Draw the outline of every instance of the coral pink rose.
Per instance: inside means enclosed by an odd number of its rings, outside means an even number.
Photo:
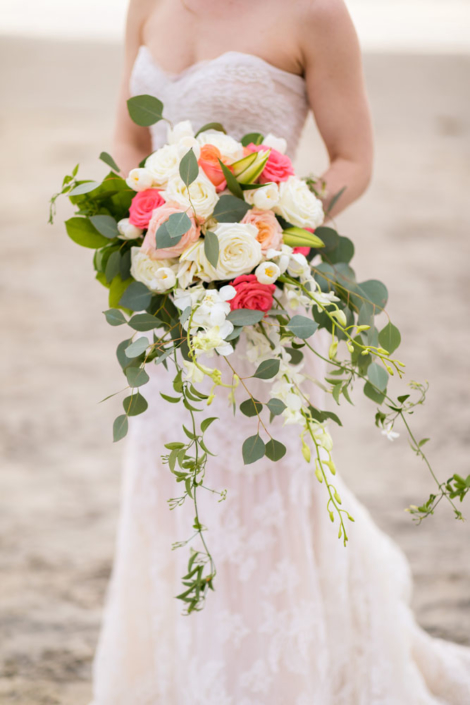
[[[225,159],[222,158],[220,150],[215,145],[207,144],[202,146],[200,156],[198,163],[214,186],[218,192],[223,191],[226,187],[226,181],[221,167],[219,162],[219,158],[225,165]]]
[[[164,203],[164,199],[161,195],[159,190],[154,188],[150,188],[137,193],[132,200],[129,212],[129,220],[131,224],[139,228],[144,229],[148,227],[153,211]]]
[[[185,210],[181,205],[175,202],[170,201],[154,210],[149,226],[142,245],[142,250],[148,254],[151,259],[158,260],[174,258],[180,256],[187,247],[197,241],[200,236],[200,228],[196,225],[193,214],[187,213],[191,221],[191,227],[182,237],[178,243],[172,247],[164,248],[156,248],[156,233],[159,228],[172,214],[184,212]]]
[[[260,177],[260,183],[274,182],[277,183],[288,180],[290,176],[295,174],[293,166],[289,157],[283,154],[276,149],[267,147],[266,145],[255,145],[252,143],[248,145],[248,152],[255,152],[267,151],[270,149],[270,154],[264,169]]]
[[[273,300],[273,295],[276,289],[275,284],[263,284],[259,283],[255,275],[241,275],[231,282],[232,286],[236,289],[237,293],[235,297],[230,301],[231,310],[240,309],[247,309],[258,310],[266,312],[272,308]]]
[[[256,238],[261,245],[262,251],[266,252],[269,248],[278,249],[282,242],[283,232],[279,222],[272,211],[253,208],[248,211],[241,222],[255,225],[258,229],[258,233]]]

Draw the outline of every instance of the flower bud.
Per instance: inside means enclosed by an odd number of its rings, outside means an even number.
[[[333,360],[336,356],[338,347],[338,342],[339,341],[335,340],[331,343],[329,350],[329,359]]]
[[[307,463],[310,463],[311,457],[311,451],[308,445],[304,442],[302,445],[302,452],[303,456]]]
[[[317,478],[320,483],[323,483],[323,475],[320,469],[317,467],[315,471],[315,474]]]

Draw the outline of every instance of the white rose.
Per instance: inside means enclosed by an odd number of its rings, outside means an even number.
[[[306,182],[294,176],[290,176],[288,180],[279,184],[279,193],[280,197],[279,204],[273,209],[292,225],[303,228],[316,228],[323,222],[324,216],[322,203],[310,190]]]
[[[277,137],[270,133],[264,138],[264,139],[262,144],[274,149],[283,154],[285,154],[287,147],[287,143],[285,139]]]
[[[119,238],[123,240],[133,240],[138,238],[142,236],[142,230],[134,225],[130,223],[129,218],[124,218],[117,223],[117,226],[119,234]]]
[[[215,187],[202,171],[201,171],[195,181],[190,184],[189,189],[178,174],[171,177],[165,190],[162,195],[166,201],[174,201],[186,208],[194,207],[197,215],[202,218],[206,218],[211,215],[218,200],[218,196]]]
[[[200,155],[201,148],[196,138],[188,136],[181,139],[177,144],[178,153],[181,160],[186,154],[190,149],[192,149],[197,161],[199,159]]]
[[[256,279],[262,284],[272,284],[276,281],[280,274],[280,269],[278,265],[273,262],[269,262],[265,261],[260,264],[255,271]]]
[[[240,142],[236,141],[234,138],[219,131],[212,130],[208,130],[199,134],[197,138],[200,145],[210,144],[215,146],[221,151],[221,156],[226,158],[233,162],[241,159],[244,155],[243,147]]]
[[[244,192],[245,200],[250,204],[261,210],[269,210],[274,209],[279,203],[280,198],[279,187],[276,183],[269,183],[260,188],[248,190]]]
[[[167,140],[169,144],[175,144],[179,142],[184,138],[189,137],[194,138],[194,130],[190,121],[186,120],[178,123],[173,127],[168,127],[167,134]]]
[[[218,278],[217,272],[207,259],[204,249],[204,240],[198,239],[195,243],[186,249],[182,254],[179,261],[177,276],[181,288],[185,289],[196,279],[206,282],[214,281]]]
[[[133,247],[131,253],[131,274],[135,280],[142,283],[154,293],[170,290],[176,284],[176,275],[173,266],[169,260],[160,260],[162,261],[153,260],[144,252],[139,248]]]
[[[181,159],[177,145],[176,144],[166,145],[159,149],[147,158],[145,163],[145,167],[152,175],[154,185],[162,187],[167,185],[169,179],[174,175],[178,174],[179,164]]]
[[[135,191],[142,191],[152,187],[154,179],[152,173],[148,169],[144,168],[135,168],[130,171],[128,176],[126,182],[129,187]]]
[[[258,231],[255,225],[240,223],[220,223],[214,231],[219,240],[219,257],[217,267],[217,278],[222,280],[234,278],[243,274],[248,273],[256,267],[260,262],[262,258],[261,245],[256,238]]]

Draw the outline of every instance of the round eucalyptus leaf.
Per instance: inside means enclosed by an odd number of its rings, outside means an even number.
[[[143,332],[152,330],[160,326],[159,321],[155,317],[148,313],[140,313],[132,316],[128,323],[130,327],[137,331]]]
[[[117,442],[126,436],[128,431],[128,420],[127,415],[119,415],[115,420],[113,426],[113,438],[114,442]]]
[[[149,305],[152,297],[151,293],[143,283],[134,281],[127,287],[120,300],[120,305],[133,311],[144,311]]]
[[[265,445],[263,441],[258,434],[253,436],[246,439],[243,444],[242,450],[243,460],[245,465],[249,465],[264,457],[265,453]]]
[[[271,461],[276,462],[282,459],[286,454],[287,450],[285,446],[280,442],[272,438],[266,445],[265,450],[265,454]]]
[[[68,236],[76,243],[81,246],[93,249],[97,249],[109,244],[109,240],[98,232],[89,220],[88,218],[78,217],[73,217],[65,222],[65,225]]]
[[[92,224],[100,234],[109,239],[113,239],[118,237],[119,233],[117,228],[117,224],[116,219],[108,215],[96,215],[94,216],[90,216],[89,219]]]
[[[276,376],[279,371],[280,367],[280,360],[276,358],[272,359],[265,360],[261,362],[253,376],[255,378],[266,380],[271,379]]]
[[[141,337],[136,340],[132,343],[126,348],[125,353],[128,358],[134,358],[138,357],[146,350],[149,345],[149,340],[145,337]]]
[[[272,398],[266,405],[269,410],[273,416],[277,416],[283,413],[283,411],[287,408],[285,403],[281,400],[277,398]]]
[[[249,398],[240,404],[240,410],[245,416],[249,417],[253,417],[258,415],[262,411],[263,405],[262,403],[256,400]]]
[[[380,310],[375,309],[375,315],[378,315],[382,309],[384,309],[388,300],[388,291],[384,284],[376,280],[369,280],[359,284],[359,286],[368,301]]]
[[[127,101],[128,111],[131,118],[138,126],[149,127],[162,119],[163,107],[163,103],[155,97],[148,95],[139,95],[131,98]]]
[[[218,222],[227,223],[240,222],[251,206],[243,200],[232,195],[228,194],[220,197],[213,211],[213,216]]]
[[[381,347],[388,351],[391,354],[400,346],[401,342],[401,337],[400,330],[390,322],[380,331],[378,339]]]
[[[286,328],[290,331],[296,336],[302,339],[306,339],[310,337],[315,333],[319,326],[316,322],[311,319],[304,316],[298,315],[294,315],[291,319]]]
[[[105,310],[104,314],[108,323],[113,326],[119,326],[125,324],[126,320],[122,312],[118,309],[110,309],[106,311]]]
[[[126,377],[129,383],[130,387],[135,388],[140,387],[148,383],[149,379],[149,375],[147,373],[144,368],[138,367],[130,367],[125,370]]]
[[[139,415],[147,410],[148,404],[145,398],[139,392],[136,394],[130,395],[123,400],[123,406],[128,416],[135,416]]]
[[[227,319],[235,325],[233,326],[238,326],[253,325],[261,321],[264,317],[264,312],[262,311],[247,309],[237,309],[232,311],[228,314]]]
[[[386,390],[389,380],[389,376],[387,372],[383,367],[376,363],[371,363],[368,368],[367,375],[372,385],[376,386],[382,393]]]

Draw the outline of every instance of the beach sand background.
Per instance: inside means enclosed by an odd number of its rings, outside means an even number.
[[[112,361],[121,333],[105,324],[101,311],[107,308],[105,290],[92,282],[91,255],[68,240],[60,222],[72,212],[65,202],[59,205],[56,226],[47,226],[47,202],[65,174],[79,161],[83,175],[100,178],[105,172],[96,159],[101,149],[109,149],[121,51],[114,42],[60,41],[15,37],[0,40],[0,151],[3,162],[0,178],[2,364],[0,370],[3,405],[0,433],[2,459],[0,481],[0,698],[1,704],[86,705],[90,696],[90,669],[112,557],[118,510],[122,445],[111,444],[111,427],[119,402],[98,405],[99,400],[122,387],[120,371]],[[470,474],[470,390],[469,367],[470,223],[469,206],[470,110],[466,93],[470,72],[470,57],[465,53],[368,53],[365,63],[377,137],[376,173],[370,192],[339,219],[340,230],[356,241],[355,267],[360,279],[379,278],[390,287],[390,314],[404,335],[400,357],[407,362],[407,378],[431,381],[428,403],[412,418],[419,438],[430,436],[429,454],[442,480],[455,472]],[[378,524],[398,542],[410,560],[415,580],[414,606],[420,623],[432,634],[470,644],[470,523],[457,524],[446,506],[417,528],[403,509],[426,498],[433,486],[425,467],[413,455],[404,436],[392,445],[373,427],[374,406],[357,389],[355,408],[341,408],[345,428],[335,430],[336,461],[350,486],[370,510]],[[326,158],[312,123],[307,126],[297,166],[303,173],[320,170]]]

